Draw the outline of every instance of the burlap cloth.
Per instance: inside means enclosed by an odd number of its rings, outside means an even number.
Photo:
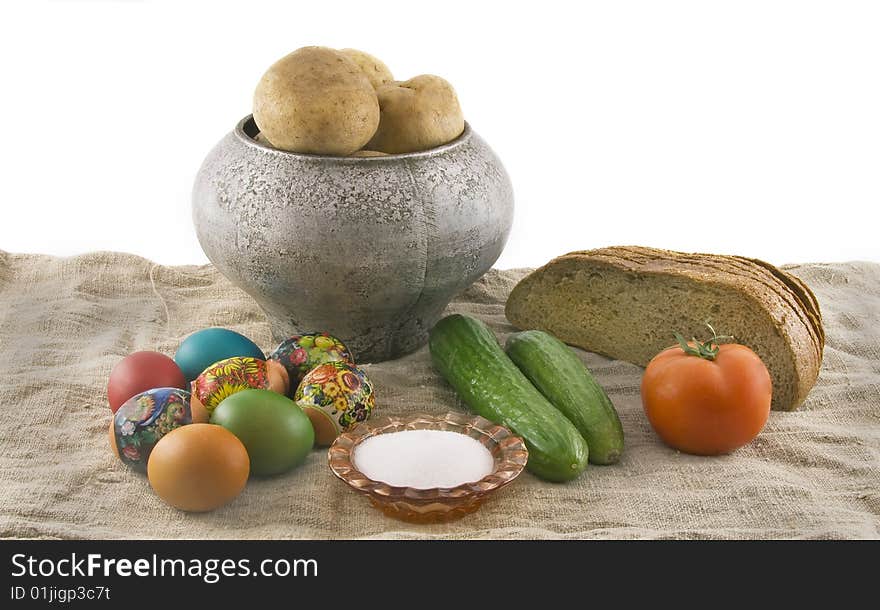
[[[639,403],[640,368],[579,351],[610,395],[622,418],[627,449],[620,465],[590,468],[576,482],[549,485],[526,473],[473,514],[449,525],[412,525],[387,518],[331,475],[323,449],[314,451],[304,466],[277,478],[251,481],[242,495],[226,507],[207,514],[182,514],[154,496],[145,478],[129,470],[109,452],[106,433],[110,415],[105,396],[106,379],[113,365],[131,350],[156,349],[172,356],[181,338],[202,327],[225,326],[246,334],[267,350],[273,347],[266,321],[254,302],[208,266],[164,267],[125,253],[95,253],[66,259],[0,253],[0,360],[3,364],[0,397],[0,537],[75,538],[449,538],[824,537],[877,538],[880,531],[880,265],[864,263],[799,265],[790,268],[814,289],[823,309],[828,341],[820,379],[805,405],[795,413],[774,413],[757,441],[727,457],[696,458],[667,449],[651,431]],[[426,348],[399,360],[365,366],[378,392],[377,410],[384,413],[441,412],[463,408],[453,392],[432,369]],[[448,311],[472,314],[488,322],[501,338],[513,330],[502,313],[505,296],[525,271],[492,271],[455,301]]]

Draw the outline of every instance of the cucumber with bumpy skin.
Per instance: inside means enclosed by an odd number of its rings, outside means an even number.
[[[492,331],[482,321],[455,313],[439,321],[430,332],[429,347],[434,365],[472,410],[491,421],[506,426],[523,438],[529,450],[528,469],[538,477],[551,481],[561,482],[576,478],[588,465],[588,444],[573,424],[538,391],[503,351]]]
[[[571,421],[587,441],[590,449],[589,462],[596,464],[613,464],[619,460],[624,447],[623,430],[617,413],[607,395],[572,349],[557,338],[543,331],[530,330],[509,335],[505,347],[506,353],[538,390],[563,414]]]

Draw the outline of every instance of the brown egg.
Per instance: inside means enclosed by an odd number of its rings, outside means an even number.
[[[111,448],[117,458],[120,458],[120,456],[116,439],[114,424],[114,418],[111,418],[109,429],[109,439]]]
[[[266,360],[270,385],[269,389],[279,394],[286,395],[290,389],[290,377],[285,367],[279,362],[272,360]]]
[[[210,414],[199,399],[193,395],[191,402],[191,410],[193,423],[208,423],[210,420]]]
[[[245,447],[235,435],[221,426],[201,423],[194,423],[173,430],[160,439],[150,454],[147,469],[148,479],[155,492],[167,503],[181,510],[196,512],[210,511],[227,503],[240,494],[248,479],[250,468],[249,458]]]

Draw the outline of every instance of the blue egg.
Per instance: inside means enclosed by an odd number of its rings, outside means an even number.
[[[195,332],[184,340],[179,347],[174,357],[175,361],[186,377],[188,382],[192,381],[211,365],[221,360],[233,357],[250,357],[265,360],[265,355],[257,345],[245,336],[230,330],[222,328],[209,328]]]

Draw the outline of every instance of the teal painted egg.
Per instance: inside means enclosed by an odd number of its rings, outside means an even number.
[[[371,415],[374,405],[374,387],[362,369],[345,362],[335,361],[320,365],[308,372],[296,390],[295,397],[296,404],[300,406],[312,422],[315,433],[315,442],[319,445],[329,445],[342,432],[365,420]]]
[[[233,357],[249,357],[265,360],[265,355],[255,343],[246,337],[236,332],[222,328],[208,328],[196,332],[186,338],[180,345],[174,357],[175,361],[185,375],[188,382],[192,381],[211,365],[222,360]]]
[[[111,440],[114,444],[113,448],[123,463],[137,470],[145,471],[150,453],[157,442],[166,434],[172,430],[192,422],[190,406],[190,393],[177,388],[154,388],[136,395],[125,402],[115,413],[111,427]]]
[[[270,355],[269,359],[274,360],[282,364],[287,371],[290,378],[290,395],[294,393],[304,376],[311,370],[320,365],[328,362],[339,361],[355,364],[352,355],[346,346],[341,340],[326,333],[315,333],[294,336],[282,342]]]

